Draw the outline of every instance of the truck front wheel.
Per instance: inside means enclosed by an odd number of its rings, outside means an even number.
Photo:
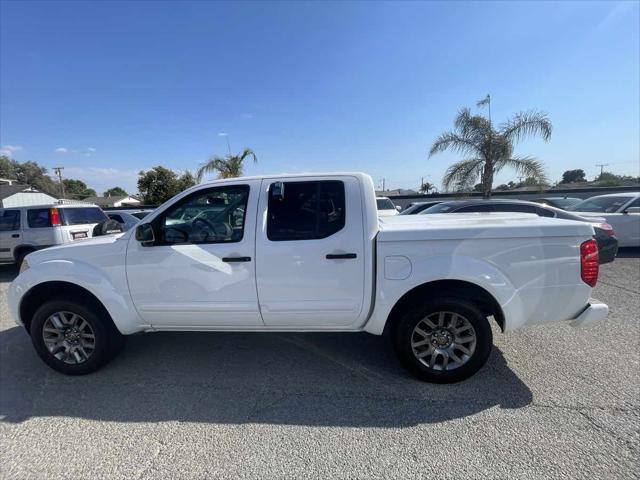
[[[43,361],[52,368],[67,375],[80,375],[90,373],[97,370],[113,358],[124,345],[124,337],[117,330],[108,315],[94,305],[71,300],[52,300],[42,305],[33,316],[30,327],[30,335],[36,351]]]
[[[486,362],[491,351],[493,339],[490,325],[486,317],[477,306],[466,300],[452,297],[436,299],[422,303],[410,309],[400,318],[393,336],[394,347],[400,361],[413,375],[422,380],[434,383],[454,383],[465,379],[476,373]]]

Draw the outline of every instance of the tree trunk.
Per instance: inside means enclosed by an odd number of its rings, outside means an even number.
[[[491,199],[491,194],[493,179],[493,167],[488,161],[485,165],[482,182],[483,199]]]

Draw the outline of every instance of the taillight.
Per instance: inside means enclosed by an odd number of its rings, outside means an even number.
[[[603,230],[610,236],[614,236],[615,234],[613,227],[610,224],[606,223],[601,223],[596,225],[599,228]]]
[[[584,242],[580,245],[581,275],[582,280],[591,287],[595,287],[598,278],[599,268],[599,256],[597,242],[592,239]]]
[[[61,225],[60,216],[59,210],[56,208],[51,208],[50,211],[50,217],[51,225],[54,226],[59,226]]]

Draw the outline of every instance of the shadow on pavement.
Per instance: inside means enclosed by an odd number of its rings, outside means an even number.
[[[363,427],[401,427],[465,417],[495,406],[506,408],[522,408],[532,401],[532,392],[509,368],[500,350],[494,349],[487,365],[471,379],[454,385],[433,385],[414,380],[399,366],[386,339],[366,334],[186,333],[160,333],[132,336],[121,355],[100,371],[83,377],[67,377],[51,370],[36,356],[27,333],[19,326],[0,333],[0,419],[5,422],[20,422],[33,417],[58,416],[120,422],[178,421],[234,424],[259,423],[298,425]]]
[[[640,258],[640,247],[625,247],[619,249],[616,258]]]
[[[13,281],[19,272],[17,266],[12,264],[0,264],[0,282],[5,282],[9,283]]]

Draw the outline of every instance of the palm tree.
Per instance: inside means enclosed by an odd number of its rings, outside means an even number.
[[[443,179],[443,185],[447,190],[453,187],[457,190],[462,190],[473,186],[477,179],[481,180],[483,197],[490,199],[494,175],[505,167],[511,167],[521,176],[534,178],[541,184],[546,181],[543,165],[533,157],[514,155],[514,145],[526,137],[540,135],[544,141],[549,141],[552,131],[552,125],[546,113],[533,110],[516,114],[497,129],[493,127],[490,114],[490,95],[478,102],[478,106],[489,105],[489,118],[479,115],[472,115],[468,108],[461,109],[455,121],[454,130],[441,134],[431,146],[429,157],[446,150],[450,150],[468,157],[455,163],[448,168]]]
[[[218,172],[218,178],[233,178],[243,176],[243,162],[249,157],[253,158],[254,163],[257,163],[257,158],[254,152],[250,148],[246,148],[240,154],[234,155],[229,154],[223,158],[218,156],[213,156],[198,169],[197,174],[197,180],[199,184],[206,173]]]
[[[419,190],[419,193],[423,193],[428,194],[431,190],[435,190],[435,186],[432,184],[428,182],[423,182]]]

